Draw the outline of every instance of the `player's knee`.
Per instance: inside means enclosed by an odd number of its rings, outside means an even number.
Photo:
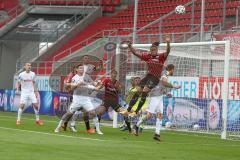
[[[33,104],[33,107],[36,109],[38,109],[38,105],[37,104]]]

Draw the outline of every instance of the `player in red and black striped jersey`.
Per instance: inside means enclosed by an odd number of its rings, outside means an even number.
[[[142,107],[145,102],[149,92],[155,87],[158,85],[164,65],[165,62],[170,52],[170,38],[168,37],[167,36],[166,41],[167,45],[166,52],[162,53],[158,53],[159,43],[160,42],[154,42],[150,48],[150,52],[148,53],[140,53],[138,52],[133,48],[131,43],[128,43],[128,47],[131,52],[136,56],[147,63],[148,68],[148,72],[146,76],[141,80],[140,85],[139,92],[136,93],[131,100],[129,104],[129,107],[132,107],[137,101],[140,95],[141,95],[141,99],[136,110],[136,111],[129,115],[135,116],[138,112]]]
[[[119,95],[121,91],[122,87],[121,83],[116,79],[117,75],[118,74],[116,70],[112,70],[111,72],[111,76],[110,78],[106,78],[98,88],[98,90],[99,90],[104,87],[105,87],[105,91],[103,101],[102,107],[101,105],[97,110],[100,110],[101,108],[101,113],[97,112],[100,116],[102,114],[110,108],[108,107],[112,107],[116,112],[124,112],[125,110],[119,103]],[[102,110],[103,106],[106,109]],[[127,112],[124,113],[127,114]]]

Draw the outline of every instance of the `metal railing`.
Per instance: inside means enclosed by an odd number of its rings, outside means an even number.
[[[236,27],[240,25],[239,22],[240,11],[240,7],[239,5],[236,9],[236,25],[235,23]]]
[[[44,5],[59,5],[63,6],[66,5],[64,6],[72,5],[70,6],[75,5],[80,5],[84,6],[88,5],[89,7],[89,5],[94,6],[100,6],[101,4],[101,0],[57,0],[51,1],[53,0],[47,0],[49,1],[45,1]],[[32,0],[30,4],[33,5],[37,5],[42,4],[41,0]]]
[[[17,61],[18,62],[25,61],[31,61],[32,59],[37,57],[41,55],[42,52],[46,50],[54,43],[56,42],[53,42],[53,39],[57,39],[54,41],[56,41],[66,33],[66,31],[67,31],[78,23],[85,15],[84,14],[80,15],[76,15],[72,16],[69,20],[59,26],[54,30],[50,31],[48,35],[50,36],[44,36],[39,42],[39,44],[44,44],[40,47],[38,46],[31,49],[21,56]],[[69,27],[66,27],[67,26]]]
[[[84,40],[63,51],[58,54],[54,56],[53,61],[57,61],[62,58],[70,55],[71,54],[84,47],[85,46],[86,46],[91,43],[92,43],[101,38],[113,36],[116,36],[117,31],[115,30],[103,30],[99,32]]]
[[[8,17],[8,18],[2,21],[3,24],[3,22],[7,23],[14,19],[19,15],[25,10],[28,8],[28,4],[26,2],[28,1],[25,1],[25,3],[21,3],[21,4],[19,3],[14,7],[8,10],[6,10]]]
[[[85,12],[84,9],[79,11],[79,13],[74,15],[64,23],[59,26],[54,30],[49,30],[48,36],[45,36],[38,42],[40,46],[36,46],[26,52],[17,60],[16,67],[17,65],[16,69],[21,69],[25,62],[31,62],[35,59],[36,59],[45,52],[53,45],[64,35],[77,24],[87,15],[83,13]],[[93,8],[98,9],[99,7],[96,8],[96,6],[92,6]]]

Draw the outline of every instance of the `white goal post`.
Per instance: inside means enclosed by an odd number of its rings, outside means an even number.
[[[180,91],[172,91],[174,98],[170,100],[175,104],[171,104],[172,118],[175,130],[194,131],[208,133],[216,133],[220,135],[222,139],[226,139],[228,131],[228,104],[230,99],[229,92],[229,78],[231,79],[238,78],[239,75],[231,69],[237,67],[229,61],[233,60],[240,64],[240,60],[231,58],[230,51],[230,41],[212,41],[210,42],[197,42],[175,43],[170,43],[171,51],[166,63],[167,64],[171,63],[175,65],[175,71],[174,76],[169,80],[172,82],[182,84],[183,89]],[[121,82],[125,84],[125,91],[129,90],[129,77],[140,76],[142,79],[146,72],[146,64],[137,58],[133,58],[133,56],[128,49],[119,44],[118,43],[116,50],[115,68],[119,73],[119,78]],[[149,51],[151,44],[133,44],[132,46],[140,52],[144,52]],[[118,125],[120,115],[114,112],[113,121],[113,126],[115,129]],[[168,106],[170,106],[170,101],[169,99],[165,107],[164,116],[167,117],[165,122],[170,120],[168,116],[170,112]],[[161,43],[159,49],[160,53],[166,51],[166,43]],[[195,124],[199,124],[200,129],[195,130],[191,127]],[[235,135],[235,131],[239,134],[240,127],[235,130],[231,130],[229,131]]]

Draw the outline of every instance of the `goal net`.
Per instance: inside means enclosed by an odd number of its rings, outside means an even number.
[[[171,91],[173,98],[164,97],[163,121],[163,125],[166,128],[187,131],[219,134],[224,139],[230,136],[234,136],[235,137],[240,135],[240,77],[240,60],[235,57],[233,58],[230,53],[230,42],[226,41],[216,41],[214,42],[201,42],[179,43],[171,43],[171,52],[165,64],[175,64],[174,76],[168,78],[171,83],[181,85],[181,89]],[[131,86],[131,78],[135,77],[139,77],[143,78],[147,71],[147,67],[145,63],[131,54],[129,50],[118,45],[116,52],[116,62],[115,66],[119,73],[119,78],[121,82],[125,84],[125,95]],[[133,47],[139,52],[148,52],[151,44],[134,44]],[[114,126],[122,124],[123,119],[120,115],[114,117]],[[155,127],[155,120],[154,118],[147,121],[144,126],[151,127]],[[166,44],[160,44],[159,51],[161,53],[166,51]],[[132,123],[136,122],[137,118],[132,119]]]

